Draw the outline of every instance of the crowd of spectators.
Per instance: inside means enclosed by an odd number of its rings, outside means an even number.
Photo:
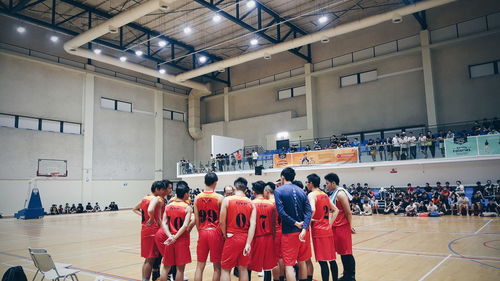
[[[57,204],[52,204],[49,211],[48,215],[70,214],[81,213],[97,212],[106,211],[118,211],[118,206],[115,202],[111,202],[110,205],[105,207],[103,211],[97,201],[93,207],[89,201],[88,204],[84,207],[82,203],[78,203],[75,207],[75,204],[69,205],[69,203],[66,203],[64,207],[61,205],[57,206]]]
[[[412,216],[422,215],[434,215],[438,216],[445,215],[473,215],[477,216],[490,215],[500,215],[500,195],[499,191],[500,181],[499,179],[495,185],[489,180],[483,185],[479,180],[473,188],[471,199],[466,196],[465,187],[460,181],[456,181],[456,185],[452,186],[447,182],[443,185],[439,181],[433,186],[426,182],[423,187],[415,186],[410,183],[404,188],[391,186],[387,188],[383,187],[379,188],[377,196],[366,182],[363,187],[359,182],[357,185],[344,186],[353,196],[351,203],[351,208],[354,215],[371,215],[376,213]]]

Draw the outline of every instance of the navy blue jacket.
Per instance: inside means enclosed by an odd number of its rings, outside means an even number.
[[[277,188],[274,193],[277,211],[282,219],[282,231],[284,234],[298,232],[302,231],[294,225],[297,222],[303,222],[303,229],[308,229],[311,220],[312,212],[308,198],[305,192],[297,186],[292,184],[286,184]]]

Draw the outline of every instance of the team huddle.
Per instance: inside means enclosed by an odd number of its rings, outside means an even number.
[[[168,274],[173,273],[176,281],[183,281],[185,265],[191,263],[190,238],[190,231],[196,226],[198,234],[196,253],[197,264],[194,281],[203,281],[203,274],[209,254],[213,267],[212,281],[229,281],[231,268],[238,269],[240,281],[250,280],[251,271],[264,272],[264,281],[277,280],[283,281],[312,280],[313,268],[311,260],[313,247],[316,261],[320,264],[322,280],[328,281],[331,275],[333,280],[355,280],[355,262],[352,253],[352,241],[351,234],[355,233],[351,221],[352,217],[349,206],[351,195],[339,185],[339,178],[335,173],[325,175],[326,186],[333,193],[329,196],[319,188],[321,179],[316,173],[308,175],[306,185],[309,194],[294,183],[295,171],[291,168],[286,168],[282,171],[279,183],[259,181],[252,183],[253,201],[246,196],[248,181],[240,177],[234,181],[234,188],[225,191],[225,197],[215,192],[218,180],[216,173],[205,174],[205,190],[195,197],[192,205],[189,199],[189,186],[184,180],[177,183],[174,197],[167,202],[165,198],[172,192],[172,183],[168,181],[158,181],[153,183],[150,195],[145,196],[133,211],[142,216],[141,241],[141,255],[145,260],[142,270],[142,281],[149,280],[152,274],[153,280],[167,281]],[[342,278],[338,278],[338,268],[335,260],[337,252],[341,257],[344,270]],[[160,262],[164,266],[160,274]]]

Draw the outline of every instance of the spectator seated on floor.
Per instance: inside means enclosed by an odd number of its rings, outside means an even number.
[[[369,203],[370,202],[365,201],[363,204],[363,212],[362,210],[361,215],[367,216],[371,216],[372,214],[372,208]]]
[[[100,206],[99,205],[97,201],[93,209],[93,212],[100,212],[101,210]]]
[[[413,204],[408,204],[405,209],[405,215],[408,216],[417,216],[418,203],[411,203]]]
[[[358,204],[353,204],[352,202],[351,207],[353,215],[360,215],[362,211],[361,210],[361,209]]]
[[[85,211],[88,212],[92,212],[93,210],[93,208],[90,202],[89,201],[85,208]]]
[[[51,208],[50,209],[50,215],[55,215],[59,214],[58,211],[57,206],[56,204],[52,204]]]
[[[83,203],[79,203],[76,209],[76,213],[82,213],[84,212],[84,208],[82,204]]]

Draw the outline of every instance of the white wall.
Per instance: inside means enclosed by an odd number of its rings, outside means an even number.
[[[23,207],[27,195],[28,181],[36,175],[37,159],[48,158],[68,160],[68,178],[60,179],[40,179],[38,183],[44,208],[48,209],[51,204],[80,203],[84,199],[104,206],[113,200],[122,208],[129,208],[135,205],[144,194],[148,193],[154,177],[155,135],[154,108],[154,92],[160,90],[97,74],[94,82],[93,143],[93,181],[84,184],[82,180],[83,144],[83,135],[75,135],[11,128],[0,127],[0,142],[3,146],[0,150],[0,212],[4,215],[12,215]],[[55,64],[7,52],[0,51],[0,113],[15,114],[82,123],[85,71]],[[176,177],[175,163],[181,158],[192,159],[194,148],[193,141],[187,130],[187,122],[164,120],[163,124],[164,158],[163,164],[164,178],[172,179]],[[187,113],[187,97],[164,91],[163,108]],[[100,108],[101,96],[133,103],[133,112],[129,113]]]

